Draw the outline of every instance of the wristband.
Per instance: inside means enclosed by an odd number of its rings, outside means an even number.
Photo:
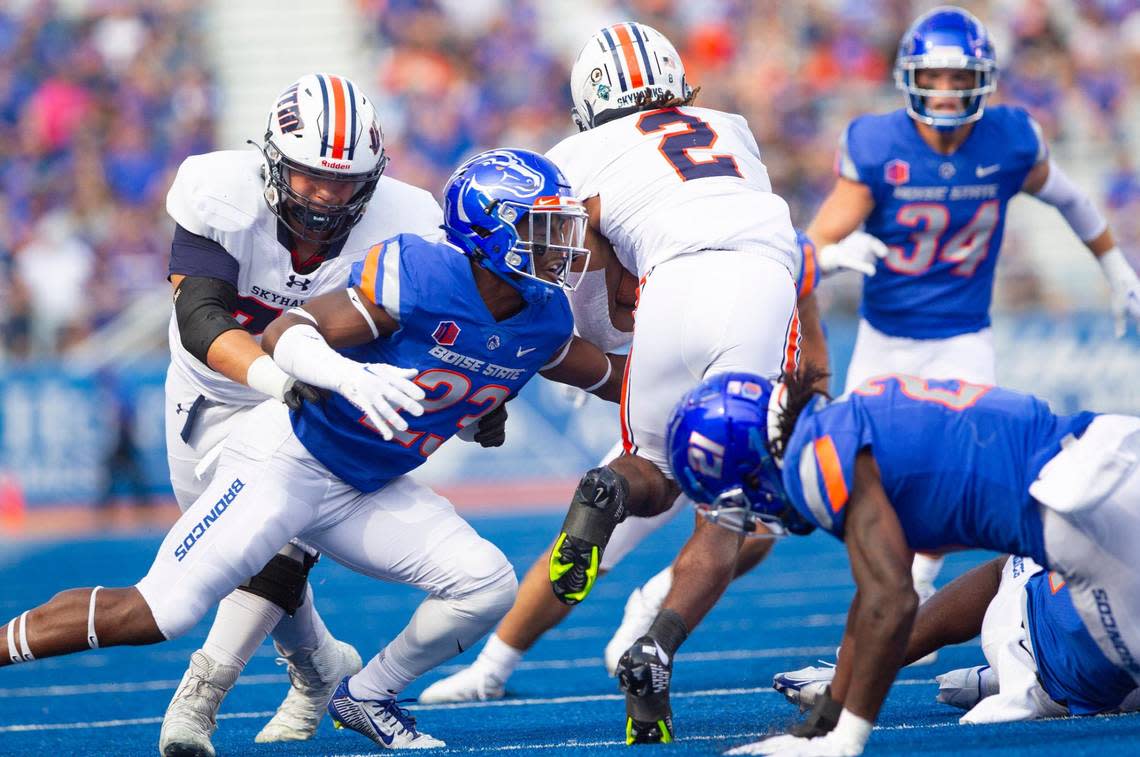
[[[247,371],[246,384],[251,388],[280,401],[284,400],[285,393],[292,378],[279,368],[269,355],[262,355],[251,363]]]

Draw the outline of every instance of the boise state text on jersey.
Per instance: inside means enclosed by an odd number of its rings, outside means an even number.
[[[988,327],[996,259],[1002,241],[1007,204],[1020,190],[1030,169],[1048,155],[1037,125],[1020,107],[997,106],[987,109],[964,142],[952,155],[940,155],[925,143],[905,110],[857,118],[847,129],[839,149],[838,170],[841,176],[868,185],[875,203],[863,228],[889,246],[888,256],[877,263],[877,275],[865,278],[861,314],[873,327],[887,335],[914,338],[944,338]]]
[[[1068,707],[1073,715],[1092,715],[1115,709],[1136,688],[1132,677],[1110,661],[1089,633],[1073,605],[1066,582],[1056,573],[1040,571],[1029,579],[1025,587],[1026,601],[1025,614],[1026,630],[1032,646],[1042,686],[1052,699]]]
[[[791,502],[808,521],[843,539],[848,494],[853,490],[856,455],[865,448],[872,449],[883,485],[911,549],[929,551],[951,548],[980,548],[1027,556],[1047,566],[1041,519],[1027,489],[1045,463],[1059,452],[1062,438],[1070,434],[1079,437],[1096,416],[1090,412],[1058,417],[1040,399],[998,388],[953,380],[933,381],[907,376],[891,376],[872,379],[838,401],[810,403],[798,420],[784,459],[783,478]]]
[[[319,405],[308,403],[292,413],[295,434],[312,455],[336,475],[362,492],[371,492],[422,464],[432,452],[460,429],[509,399],[571,338],[573,322],[566,296],[559,290],[542,305],[528,305],[513,317],[496,322],[478,293],[469,258],[451,244],[430,242],[412,235],[400,235],[374,247],[363,261],[353,266],[350,282],[401,324],[392,336],[338,351],[354,361],[418,368],[417,382],[427,391],[422,417],[408,417],[410,428],[386,442],[366,421],[361,411],[336,393]]]

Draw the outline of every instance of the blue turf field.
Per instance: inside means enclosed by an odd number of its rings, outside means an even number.
[[[773,673],[832,656],[853,588],[840,546],[824,535],[782,541],[766,564],[736,584],[683,648],[675,672],[673,702],[678,743],[668,747],[638,747],[639,751],[666,749],[666,754],[713,754],[792,722],[794,710],[768,688]],[[682,516],[605,579],[571,618],[539,643],[510,682],[512,698],[500,703],[415,708],[421,729],[448,742],[447,753],[582,754],[622,751],[624,702],[601,666],[601,651],[617,623],[627,591],[667,563],[681,543],[691,522]],[[191,651],[201,643],[208,625],[202,624],[185,638],[150,648],[103,650],[0,670],[0,753],[24,755],[155,755],[160,717]],[[982,727],[958,726],[957,711],[934,702],[934,673],[979,662],[982,654],[975,644],[945,650],[935,666],[903,670],[869,745],[868,754],[1041,755],[1127,755],[1140,753],[1140,715]],[[145,571],[159,537],[153,534],[134,538],[0,544],[0,613],[6,619],[72,585],[130,584]],[[356,734],[334,731],[326,719],[313,742],[291,745],[255,745],[251,739],[285,693],[286,680],[266,644],[223,705],[221,726],[214,740],[220,755],[343,755],[369,753],[371,743]],[[367,660],[405,621],[420,598],[414,591],[370,581],[326,561],[313,572],[318,606],[335,635],[355,644]],[[483,517],[474,521],[479,530],[502,547],[521,573],[556,531],[559,515]],[[957,555],[948,560],[944,581],[978,561],[979,555]],[[432,674],[407,693],[411,697],[439,674]],[[457,662],[473,659],[470,651]]]

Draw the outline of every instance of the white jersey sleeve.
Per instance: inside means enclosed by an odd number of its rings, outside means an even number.
[[[192,233],[225,244],[222,237],[228,234],[245,232],[269,211],[263,197],[264,181],[260,172],[263,162],[258,154],[250,151],[220,151],[188,157],[180,166],[166,198],[167,212],[176,223]]]
[[[773,192],[755,140],[743,116],[702,108],[681,107],[634,114],[567,138],[550,150],[546,155],[561,168],[579,198],[599,197],[601,206],[601,231],[613,245],[621,264],[641,278],[663,261],[698,250],[755,251],[770,257],[791,270],[796,241],[787,203]]]

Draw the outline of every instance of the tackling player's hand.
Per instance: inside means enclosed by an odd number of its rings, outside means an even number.
[[[476,425],[478,430],[474,435],[473,440],[486,448],[501,446],[505,441],[506,436],[505,429],[508,414],[505,403],[494,410],[480,418]]]
[[[299,410],[304,402],[317,403],[324,399],[325,392],[314,386],[290,377],[286,385],[283,400],[286,405],[292,410]]]
[[[843,269],[853,270],[868,276],[875,275],[877,260],[886,257],[889,248],[879,239],[862,231],[855,231],[839,242],[828,245],[819,250],[817,255],[821,273],[827,275]]]
[[[356,369],[342,378],[335,390],[362,412],[385,440],[392,440],[395,431],[406,431],[409,423],[399,414],[402,410],[414,416],[421,416],[425,410],[419,401],[426,397],[425,390],[411,381],[419,372],[412,368],[402,368],[380,363],[356,364]]]

